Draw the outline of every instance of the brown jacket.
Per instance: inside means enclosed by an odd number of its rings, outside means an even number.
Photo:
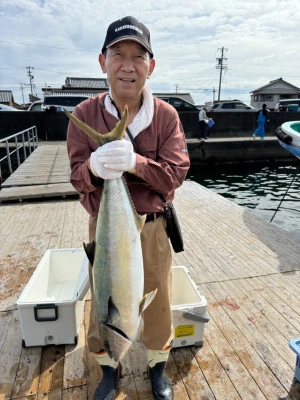
[[[162,211],[163,202],[159,194],[163,194],[169,203],[174,197],[174,192],[183,182],[190,165],[183,129],[176,111],[173,107],[160,99],[154,98],[154,116],[150,126],[138,134],[134,140],[141,154],[137,154],[136,175],[125,172],[124,176],[137,211],[141,214]],[[98,145],[70,121],[67,136],[67,145],[71,168],[71,183],[77,191],[83,195],[81,202],[90,215],[97,216],[103,185],[103,179],[95,178],[88,168],[90,154],[97,149]],[[104,108],[104,99],[107,94],[106,92],[79,104],[74,111],[74,115],[99,132],[104,134],[112,130],[119,121]]]

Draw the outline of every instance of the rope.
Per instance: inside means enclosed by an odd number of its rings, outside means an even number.
[[[300,166],[299,165],[294,175],[292,180],[289,185],[285,193],[276,210],[275,211],[275,212],[270,221],[271,222],[272,222],[276,214],[279,210],[281,205],[284,200],[284,199],[288,192],[295,179],[296,175],[297,176]]]

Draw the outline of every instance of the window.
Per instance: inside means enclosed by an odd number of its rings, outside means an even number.
[[[73,107],[77,106],[79,103],[87,99],[87,97],[77,96],[52,96],[48,97],[45,97],[44,102],[44,106],[53,105],[66,106]]]
[[[273,94],[261,94],[260,97],[260,101],[273,101]]]

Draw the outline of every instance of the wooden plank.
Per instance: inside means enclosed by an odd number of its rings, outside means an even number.
[[[80,324],[79,329],[78,338],[78,342],[76,346],[72,345],[67,345],[65,349],[64,373],[63,378],[63,388],[70,388],[78,386],[86,385],[87,379],[86,380],[87,372],[85,348],[85,339],[84,316],[84,301],[78,301],[76,308],[77,321]],[[81,315],[81,320],[78,320],[80,317]]]
[[[39,146],[2,184],[2,189],[0,192],[0,202],[14,201],[17,200],[21,201],[26,199],[43,198],[62,196],[78,196],[78,194],[70,183],[70,168],[66,145],[66,141],[61,144],[57,145],[47,145]]]
[[[18,397],[25,396],[36,395],[38,391],[38,385],[40,377],[41,357],[42,350],[41,347],[33,347],[31,348],[22,349],[21,355],[16,375],[14,384],[12,397]]]
[[[39,383],[37,396],[37,400],[52,399],[56,398],[60,399],[62,395],[62,384],[63,368],[64,360],[65,346],[61,345],[62,346],[47,346],[43,349]]]
[[[185,182],[178,192],[175,203],[186,239],[186,250],[181,254],[173,254],[173,265],[187,265],[192,276],[207,299],[211,320],[205,326],[204,344],[202,348],[185,348],[172,350],[167,366],[167,373],[173,384],[175,400],[199,399],[203,398],[221,400],[225,398],[246,400],[259,399],[299,399],[300,384],[293,382],[295,354],[288,348],[288,341],[299,335],[299,326],[300,250],[297,240],[271,224],[262,222],[240,207],[193,182]],[[0,365],[1,399],[8,399],[14,396],[25,399],[50,399],[77,398],[92,399],[101,374],[93,354],[89,353],[86,340],[89,318],[90,299],[84,302],[85,318],[80,327],[79,346],[58,346],[58,354],[54,348],[22,349],[20,327],[15,302],[23,287],[29,279],[45,251],[49,248],[82,247],[82,242],[88,240],[88,215],[77,199],[0,205],[0,223],[1,235],[0,258]],[[117,399],[152,399],[150,382],[147,375],[144,349],[140,342],[136,342],[131,350],[122,361],[123,371]]]
[[[216,354],[213,350],[209,343],[209,341],[205,339],[205,343],[200,349],[192,347],[193,354],[214,396],[213,399],[222,399],[229,398],[233,400],[239,400],[240,397],[226,372]],[[206,392],[206,398],[210,398]]]
[[[178,397],[178,399],[185,398],[193,400],[198,399],[200,394],[202,398],[209,399],[213,399],[215,398],[202,372],[199,368],[197,361],[193,353],[189,347],[188,348],[176,349],[172,350],[171,356],[173,357],[179,376],[177,376],[177,381],[182,381],[184,387],[177,385],[175,379],[175,384],[174,386],[175,392]]]
[[[232,315],[231,310],[238,311],[238,307],[229,298],[228,306],[224,305],[228,299],[222,292],[220,284],[214,283],[200,286],[210,303],[209,311],[224,336],[235,352],[240,361],[244,366],[245,370],[250,375],[242,382],[240,381],[241,377],[241,372],[232,374],[231,368],[225,367],[229,374],[231,379],[242,398],[256,399],[263,398],[262,392],[266,398],[276,398],[276,396],[286,396],[285,398],[289,398],[288,394],[277,379],[272,373],[257,352],[258,348],[251,345],[245,337],[245,330],[232,320]],[[227,363],[227,357],[223,360],[220,359],[221,363]],[[235,380],[237,375],[239,375],[239,381]],[[214,346],[210,340],[210,346]],[[248,397],[245,396],[248,391]]]
[[[253,286],[270,305],[284,318],[286,322],[288,321],[294,328],[300,332],[300,326],[299,311],[295,311],[276,293],[271,290],[265,285],[257,278],[253,278],[250,282],[251,286]]]
[[[16,200],[20,201],[28,199],[48,198],[55,197],[79,196],[77,191],[73,187],[70,183],[53,183],[49,184],[34,185],[34,189],[32,186],[21,186],[5,188],[1,190],[0,195],[0,203]]]
[[[293,369],[278,350],[278,346],[271,343],[268,336],[263,333],[253,321],[254,320],[249,319],[243,308],[239,307],[239,304],[236,300],[235,291],[232,291],[234,284],[231,282],[227,283],[223,282],[219,285],[216,285],[213,291],[218,301],[235,324],[238,327],[252,347],[255,348],[257,353],[268,368],[267,372],[263,372],[264,378],[264,382],[259,382],[260,374],[254,375],[257,382],[262,389],[262,385],[266,386],[266,381],[269,380],[272,387],[279,393],[281,389],[278,383],[279,382],[285,387],[287,394],[292,383]],[[274,376],[274,377],[269,373],[269,369]]]
[[[234,303],[245,314],[243,317],[243,325],[247,326],[247,334],[251,334],[254,325],[264,337],[260,339],[260,343],[267,340],[267,346],[274,350],[274,357],[278,358],[282,357],[287,364],[292,368],[294,368],[294,363],[291,356],[291,351],[287,346],[287,341],[280,328],[280,324],[277,326],[277,320],[269,320],[263,312],[259,310],[244,291],[242,290],[248,283],[239,281],[220,283],[221,287],[228,293],[229,299],[231,295],[234,299]],[[226,300],[227,307],[230,305],[230,301]],[[253,334],[253,338],[255,338],[255,334]],[[252,296],[255,293],[251,292]],[[275,355],[277,351],[279,354]]]
[[[18,315],[17,311],[14,311],[10,323],[9,327],[1,348],[0,355],[0,400],[10,399],[12,395],[16,377],[17,372],[20,360],[21,348],[21,340],[22,340],[20,331]]]

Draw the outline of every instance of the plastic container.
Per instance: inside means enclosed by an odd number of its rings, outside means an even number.
[[[206,323],[210,320],[210,317],[206,310],[207,308],[207,302],[204,296],[201,295],[195,283],[191,277],[187,268],[183,266],[174,266],[172,269],[173,273],[172,290],[172,309],[174,333],[173,348],[192,345],[199,346],[203,345],[204,328]]]
[[[46,251],[28,283],[17,301],[17,306],[19,311],[22,337],[22,343],[23,347],[34,346],[42,346],[52,344],[77,344],[78,327],[81,321],[83,308],[79,303],[84,297],[89,287],[88,274],[88,262],[84,250],[71,248],[72,249],[52,249]]]
[[[300,382],[300,338],[298,338],[291,340],[289,343],[290,348],[297,354],[295,370],[295,374],[294,375],[296,379]]]
[[[216,124],[215,123],[212,119],[211,119],[210,119],[207,124],[209,126],[207,127],[211,127]]]
[[[19,310],[23,347],[66,344],[76,344],[79,326],[82,319],[82,312],[83,308],[80,303],[89,288],[88,271],[88,261],[83,249],[51,249],[46,251],[28,283],[17,301],[17,306]],[[191,345],[201,346],[203,342],[204,328],[210,317],[206,310],[207,304],[205,297],[201,295],[196,285],[190,276],[187,268],[183,266],[174,266],[173,270],[172,291],[172,309],[174,332],[173,348]]]

